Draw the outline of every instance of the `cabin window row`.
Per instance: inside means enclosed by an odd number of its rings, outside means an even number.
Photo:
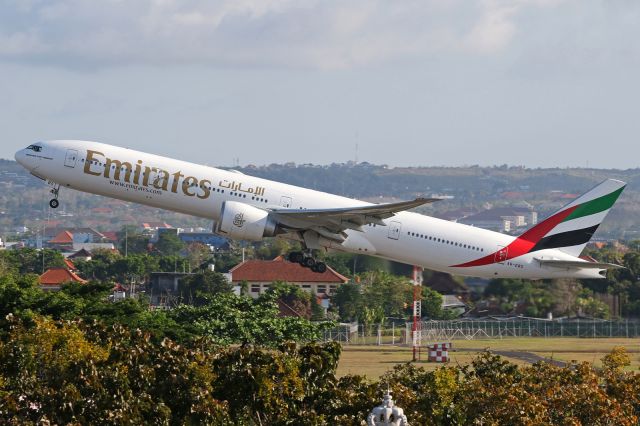
[[[469,244],[465,244],[453,241],[426,235],[408,231],[407,235],[414,237],[432,241],[445,244],[451,245],[462,248],[477,251],[483,252],[485,250],[476,246],[473,246]]]

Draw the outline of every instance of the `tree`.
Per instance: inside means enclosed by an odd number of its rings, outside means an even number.
[[[196,268],[206,268],[205,262],[211,258],[211,252],[208,246],[199,242],[192,242],[186,246],[186,252],[189,264]]]
[[[161,232],[158,237],[158,241],[156,242],[155,247],[162,255],[167,256],[177,256],[185,249],[185,245],[175,233],[171,232]]]
[[[397,405],[402,406],[412,424],[611,424],[629,426],[637,424],[640,411],[640,373],[625,370],[630,358],[624,349],[616,348],[603,359],[603,369],[596,369],[588,363],[571,363],[561,368],[547,363],[519,366],[489,352],[478,355],[467,365],[448,365],[428,370],[413,363],[399,364],[377,381],[351,375],[336,378],[341,346],[337,343],[298,345],[287,340],[267,348],[245,343],[240,346],[217,346],[202,337],[179,344],[170,339],[155,340],[147,333],[127,327],[83,321],[54,321],[37,315],[27,321],[8,314],[0,344],[0,424],[33,424],[40,423],[69,424],[268,424],[359,425],[389,388]],[[240,305],[251,300],[235,298]]]
[[[300,244],[298,242],[287,240],[280,238],[269,238],[254,244],[255,254],[258,259],[271,260],[278,256],[285,255],[292,251],[297,251],[301,250]]]
[[[180,346],[167,339],[157,344],[138,331],[131,332],[122,327],[104,328],[99,323],[87,325],[81,322],[55,322],[41,317],[35,319],[35,326],[28,327],[17,321],[12,322],[9,338],[0,345],[0,408],[0,421],[4,424],[30,424],[41,423],[68,424],[230,424],[226,404],[212,397],[212,383],[217,376],[210,368],[214,351]]]
[[[312,315],[312,303],[317,305],[316,301],[311,299],[311,294],[301,289],[297,286],[284,282],[276,281],[271,284],[269,288],[262,297],[271,298],[275,298],[296,312],[301,318],[310,319]]]
[[[428,287],[424,286],[422,288],[422,313],[423,317],[427,317],[429,319],[444,319],[444,314],[442,309],[442,305],[443,297],[440,293]]]
[[[363,305],[372,309],[381,308],[385,316],[390,317],[403,317],[406,313],[406,306],[413,300],[413,286],[408,278],[395,276],[389,273],[380,271],[365,273],[362,280],[363,294]]]
[[[237,296],[232,293],[218,293],[210,297],[206,304],[199,306],[190,306],[182,305],[168,313],[178,324],[182,324],[188,331],[194,335],[206,336],[216,343],[224,345],[233,344],[253,344],[271,347],[275,347],[287,341],[305,342],[318,339],[325,328],[332,326],[330,322],[319,324],[315,324],[303,318],[295,317],[280,317],[276,293],[265,293],[257,300],[244,296]]]
[[[544,316],[551,311],[554,304],[553,296],[550,289],[554,285],[550,282],[533,282],[528,280],[516,279],[495,279],[490,281],[484,293],[485,297],[495,298],[500,302],[502,307],[507,312],[511,312],[516,306],[524,306],[526,315],[539,317]]]
[[[346,283],[339,286],[338,287],[335,293],[331,298],[331,302],[334,308],[337,309],[339,316],[342,321],[348,322],[355,321],[357,318],[360,307],[363,298],[361,292],[361,286],[354,283]]]
[[[186,276],[179,281],[178,290],[180,300],[184,303],[196,306],[200,306],[207,303],[208,299],[215,294],[228,293],[232,292],[232,286],[225,276],[219,273],[208,270]]]
[[[0,260],[2,258],[3,268],[8,271],[16,271],[22,274],[33,273],[42,274],[47,269],[54,267],[64,267],[64,258],[58,250],[46,249],[39,250],[31,248],[22,248],[17,250],[4,250],[0,251]]]
[[[147,253],[149,249],[149,238],[147,235],[143,235],[135,225],[124,225],[117,234],[118,240],[120,242],[119,246],[121,253],[128,255],[133,254]]]

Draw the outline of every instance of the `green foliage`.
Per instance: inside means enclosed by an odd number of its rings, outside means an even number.
[[[314,324],[303,318],[295,317],[280,317],[277,301],[278,296],[274,293],[264,293],[261,298],[255,300],[246,296],[237,296],[232,293],[219,293],[210,297],[207,304],[200,306],[190,306],[182,305],[170,312],[171,318],[195,335],[207,337],[217,344],[253,344],[271,347],[275,347],[286,341],[306,342],[318,339],[325,328],[332,327],[331,323]]]
[[[242,260],[242,254],[241,250],[233,250],[228,252],[218,253],[215,254],[215,270],[221,272],[228,272],[232,268],[239,264]]]
[[[209,263],[213,263],[211,258],[212,254],[208,246],[199,242],[192,242],[186,246],[186,256],[188,260],[189,264],[196,268],[206,269]]]
[[[137,226],[133,225],[124,225],[117,234],[118,241],[120,242],[120,252],[127,255],[134,254],[143,254],[148,252],[149,248],[149,236],[141,234]]]
[[[4,424],[154,424],[172,424],[230,423],[226,404],[212,397],[212,382],[217,377],[210,367],[214,357],[207,351],[180,346],[169,340],[156,343],[140,332],[131,332],[122,327],[104,328],[97,324],[85,324],[81,322],[55,322],[36,317],[34,327],[27,327],[19,322],[12,324],[9,337],[0,347],[0,421]]]
[[[318,305],[310,293],[303,290],[298,286],[283,282],[277,281],[272,283],[267,291],[261,295],[261,299],[268,299],[272,300],[277,299],[279,303],[283,303],[297,313],[303,318],[310,319],[312,315],[312,305]]]
[[[178,292],[181,302],[186,304],[198,306],[204,305],[212,295],[220,293],[230,293],[232,290],[232,286],[224,275],[213,271],[205,270],[205,271],[190,275],[181,279],[178,288]]]
[[[292,251],[298,251],[302,249],[299,242],[288,240],[281,238],[268,238],[262,241],[254,243],[252,249],[253,247],[254,254],[257,259],[268,260],[272,260],[279,256],[285,256]]]
[[[624,346],[615,346],[609,354],[602,358],[602,362],[605,369],[617,372],[621,371],[623,367],[630,365],[631,361],[630,357],[626,350]]]
[[[339,286],[331,299],[333,309],[336,309],[342,321],[349,322],[355,321],[358,318],[359,306],[361,306],[363,297],[361,291],[361,287],[359,284],[351,283],[347,283]]]
[[[17,250],[0,250],[0,265],[2,265],[0,272],[25,274],[30,273],[42,274],[47,269],[54,267],[64,267],[64,258],[60,252],[56,250],[48,249],[39,250],[31,248],[22,248]]]
[[[385,259],[359,254],[341,253],[337,252],[328,254],[320,253],[320,257],[330,266],[339,273],[348,277],[358,274],[365,273],[372,271],[380,271],[389,272],[391,271],[393,262]]]
[[[339,286],[331,301],[338,312],[342,321],[351,321],[358,320],[368,325],[383,322],[385,317],[405,317],[412,299],[412,286],[407,278],[395,276],[386,272],[376,271],[363,274],[359,284],[344,284]]]
[[[486,351],[478,357],[468,366],[441,367],[431,372],[409,364],[396,366],[394,370],[383,377],[381,383],[389,383],[393,391],[396,404],[403,407],[411,423],[440,425],[461,424],[609,424],[629,425],[636,424],[640,406],[637,390],[640,385],[640,375],[633,373],[610,374],[606,371],[600,373],[587,363],[573,364],[560,368],[543,363],[520,367]]]
[[[490,298],[494,298],[499,301],[504,311],[510,312],[518,305],[523,305],[525,309],[525,315],[535,317],[545,317],[549,312],[553,312],[554,300],[551,289],[553,284],[549,282],[536,282],[528,280],[518,279],[495,279],[490,281],[485,291],[484,296]],[[566,314],[569,312],[555,312],[558,314]]]
[[[404,317],[408,303],[412,301],[413,286],[407,278],[395,276],[385,272],[376,271],[364,274],[361,281],[363,292],[365,306],[375,309],[379,308],[383,311],[383,315],[389,317]]]
[[[101,281],[132,282],[143,282],[147,280],[151,272],[168,272],[189,270],[189,264],[187,259],[180,256],[165,256],[157,252],[153,254],[145,253],[130,254],[126,257],[118,253],[106,250],[96,250],[93,254],[92,260],[88,261],[77,261],[76,266],[82,275],[87,278]]]
[[[185,248],[184,242],[178,237],[176,233],[172,232],[160,232],[158,239],[153,248],[158,251],[165,256],[178,256]]]
[[[342,321],[354,321],[358,320],[366,325],[382,323],[386,317],[394,317],[407,318],[412,309],[414,285],[406,278],[395,276],[385,272],[378,271],[364,274],[359,284],[349,283],[339,286],[332,298],[333,309],[337,310]],[[433,319],[450,319],[453,315],[442,310],[442,295],[427,287],[422,287],[422,308],[423,316]]]
[[[423,317],[430,319],[445,319],[446,316],[442,309],[442,304],[443,296],[439,293],[426,286],[422,286],[422,313]]]
[[[29,325],[9,317],[8,333],[0,343],[0,422],[4,424],[32,424],[49,422],[56,424],[271,424],[359,425],[373,407],[379,404],[382,393],[390,388],[397,405],[403,408],[412,424],[600,424],[635,425],[640,411],[640,374],[621,369],[628,363],[628,355],[618,347],[605,357],[603,371],[596,370],[587,363],[572,364],[560,369],[544,362],[520,367],[488,352],[482,353],[467,366],[445,366],[429,371],[412,364],[398,365],[375,383],[358,376],[335,377],[335,373],[340,354],[338,343],[297,345],[286,343],[267,350],[249,345],[234,347],[215,346],[203,339],[179,345],[168,339],[156,341],[143,333],[118,326],[105,327],[99,323],[60,321],[56,322],[35,316]]]

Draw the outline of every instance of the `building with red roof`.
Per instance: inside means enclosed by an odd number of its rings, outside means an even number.
[[[64,258],[63,260],[68,270],[73,272],[77,271],[77,268],[76,268],[74,263],[69,259],[68,258]]]
[[[142,227],[143,231],[156,231],[159,229],[175,229],[173,226],[165,222],[155,221],[151,221],[149,222],[144,222],[142,223]]]
[[[73,234],[70,232],[65,230],[59,233],[52,239],[49,242],[53,244],[64,244],[73,243]]]
[[[62,284],[69,282],[77,282],[83,284],[87,283],[87,281],[81,278],[73,272],[63,267],[58,267],[54,268],[51,268],[43,273],[39,278],[41,289],[51,291],[60,290]]]
[[[104,235],[105,239],[111,242],[116,243],[118,240],[118,236],[116,231],[106,231],[101,233]]]
[[[333,294],[339,285],[346,283],[348,279],[328,266],[324,273],[317,273],[296,263],[289,262],[280,256],[271,261],[259,260],[248,260],[236,266],[230,270],[232,285],[239,285],[245,281],[249,284],[248,290],[250,295],[255,298],[268,289],[273,282],[280,281],[299,286],[303,290],[314,293],[318,295],[325,294],[329,295]]]

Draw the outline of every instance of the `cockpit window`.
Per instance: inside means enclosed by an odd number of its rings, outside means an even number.
[[[42,148],[41,146],[35,145],[29,145],[26,149],[32,150],[36,152],[40,152]]]

